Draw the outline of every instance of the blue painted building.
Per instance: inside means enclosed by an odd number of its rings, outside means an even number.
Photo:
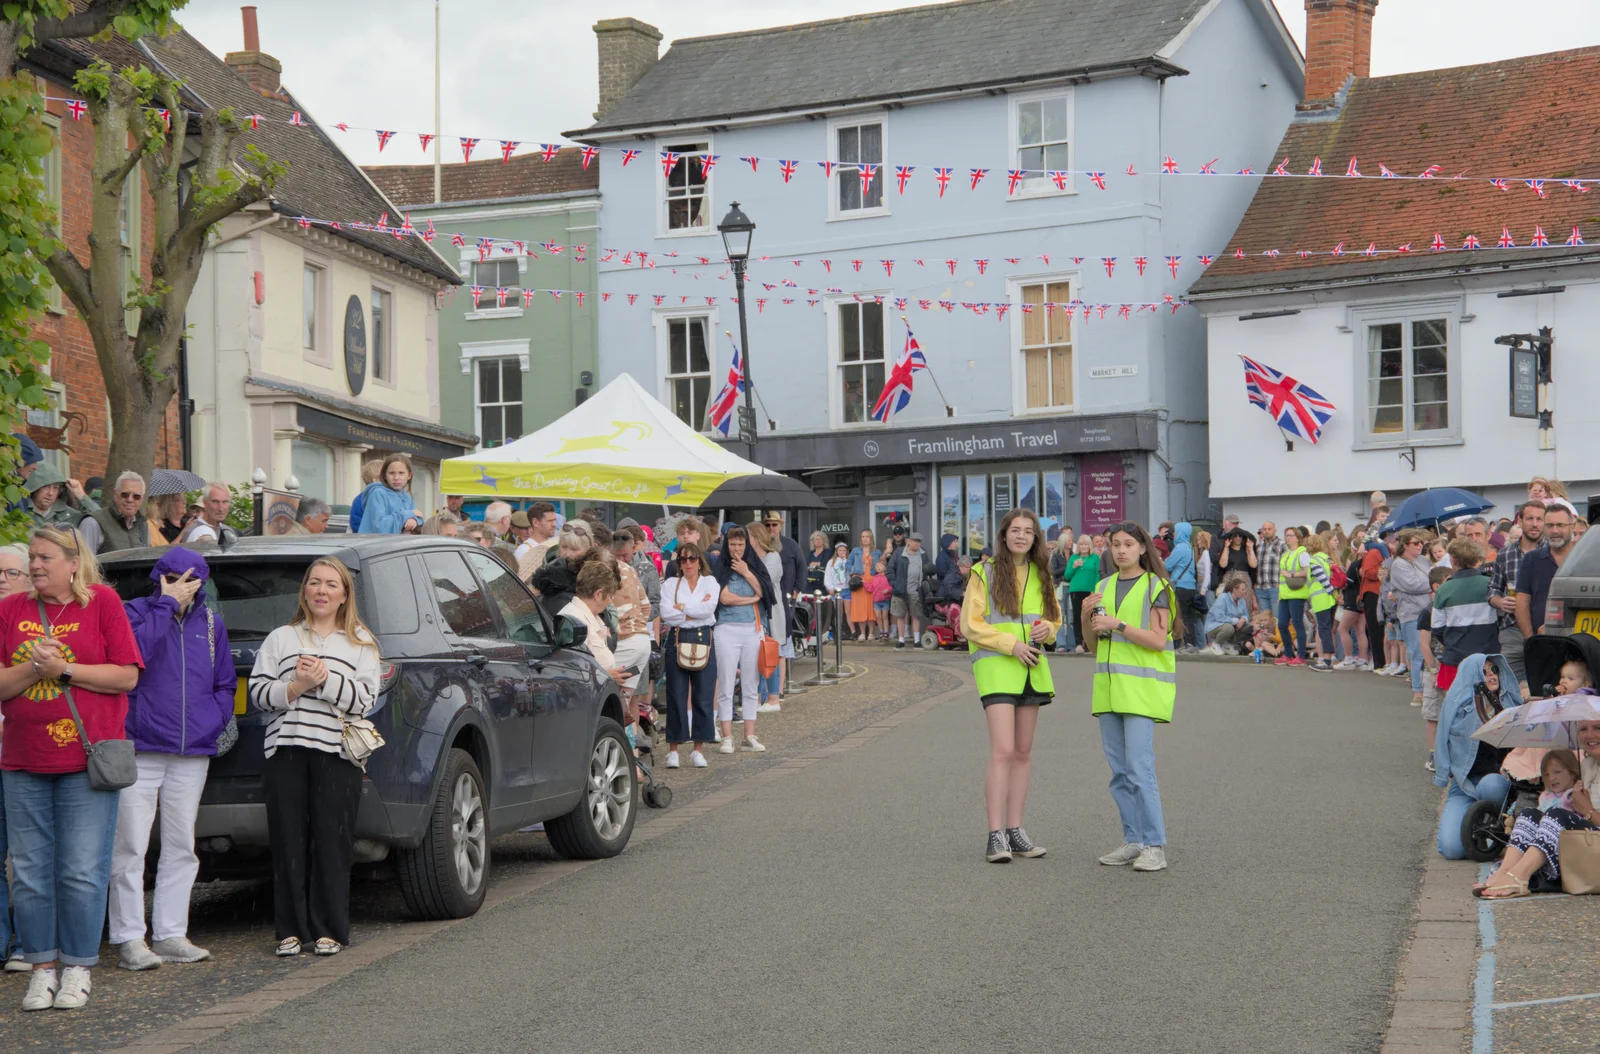
[[[925,534],[954,533],[979,548],[1007,509],[1024,504],[1073,527],[1209,516],[1205,325],[1193,308],[1169,306],[1202,271],[1200,256],[1220,254],[1260,181],[1230,174],[1246,167],[1263,174],[1303,92],[1304,61],[1269,0],[973,0],[674,43],[658,60],[659,32],[630,18],[598,23],[601,95],[595,124],[571,135],[602,149],[600,235],[600,383],[626,371],[696,426],[727,376],[738,315],[717,224],[735,199],[756,225],[748,296],[750,368],[760,400],[758,462],[805,478],[832,508],[801,523],[840,536],[908,517]],[[886,425],[869,419],[873,405],[906,341],[905,315],[932,369],[916,376],[911,403]],[[863,192],[861,166],[881,166]],[[1186,175],[1159,174],[1169,156]],[[1009,170],[1033,170],[1013,187]],[[941,195],[936,169],[952,171]],[[902,192],[897,168],[913,167]],[[1197,174],[1213,158],[1218,177]],[[975,189],[971,169],[989,170]],[[1103,172],[1104,190],[1085,172]]]

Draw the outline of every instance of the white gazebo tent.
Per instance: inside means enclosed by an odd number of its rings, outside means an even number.
[[[644,503],[696,507],[718,486],[730,478],[764,473],[761,467],[726,450],[694,430],[624,373],[583,403],[550,425],[503,446],[442,462],[442,493],[517,499],[535,498],[598,502]]]

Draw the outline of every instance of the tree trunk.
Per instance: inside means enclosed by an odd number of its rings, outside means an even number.
[[[133,383],[107,386],[112,431],[104,477],[108,484],[124,471],[135,471],[148,480],[156,459],[156,452],[165,427],[168,407],[176,391],[175,374],[160,381],[134,373]]]

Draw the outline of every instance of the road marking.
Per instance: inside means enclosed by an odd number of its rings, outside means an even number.
[[[1493,1054],[1493,1008],[1496,935],[1492,901],[1480,899],[1478,912],[1481,952],[1474,986],[1473,1029],[1472,1054]],[[1491,864],[1483,864],[1480,868],[1479,881],[1487,881],[1491,870]]]
[[[1586,994],[1539,999],[1505,1003],[1496,1003],[1491,1005],[1490,1010],[1503,1010],[1542,1005],[1556,1004],[1600,998],[1600,993],[1590,993]]]

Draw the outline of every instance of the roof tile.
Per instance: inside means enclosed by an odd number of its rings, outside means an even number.
[[[599,165],[595,162],[584,170],[581,149],[565,148],[549,162],[544,161],[540,152],[517,155],[504,162],[497,157],[473,162],[441,165],[441,198],[443,202],[455,202],[527,197],[573,191],[599,191]],[[364,166],[364,170],[391,200],[403,207],[420,208],[433,202],[434,172],[432,164]]]

